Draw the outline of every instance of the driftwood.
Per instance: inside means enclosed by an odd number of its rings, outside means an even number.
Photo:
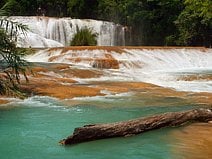
[[[70,145],[79,143],[89,141],[108,138],[117,137],[129,136],[145,132],[150,130],[157,129],[170,126],[178,126],[184,124],[188,122],[207,122],[212,120],[212,110],[210,109],[197,109],[193,110],[178,112],[173,112],[167,113],[160,115],[151,116],[151,117],[140,118],[132,120],[120,122],[105,124],[101,124],[87,125],[75,129],[73,135],[70,136],[65,139],[61,140],[60,143],[64,145]]]

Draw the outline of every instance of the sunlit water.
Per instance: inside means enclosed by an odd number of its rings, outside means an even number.
[[[30,159],[45,158],[54,159],[64,159],[68,158],[77,159],[92,159],[96,158],[107,159],[109,158],[114,159],[126,158],[127,159],[136,159],[140,158],[145,159],[169,159],[181,156],[175,156],[173,152],[173,147],[175,144],[175,139],[174,139],[168,135],[174,128],[166,128],[145,133],[144,134],[125,138],[118,138],[95,141],[80,144],[73,146],[62,146],[58,144],[60,140],[70,135],[76,127],[82,126],[86,124],[99,123],[103,123],[119,121],[155,114],[171,111],[179,111],[194,108],[192,105],[167,106],[160,105],[152,107],[153,106],[139,106],[128,100],[126,100],[127,105],[122,106],[121,104],[124,103],[123,98],[116,98],[116,102],[112,104],[110,100],[99,100],[96,102],[94,100],[77,104],[72,104],[68,106],[54,99],[45,97],[35,97],[22,101],[18,101],[13,104],[6,105],[0,107],[0,153],[2,159]],[[108,107],[103,107],[100,105],[107,105],[111,105]]]

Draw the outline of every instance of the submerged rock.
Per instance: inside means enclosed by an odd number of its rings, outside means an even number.
[[[92,66],[93,68],[106,69],[119,69],[119,64],[117,60],[110,58],[112,59],[95,59],[95,60]]]

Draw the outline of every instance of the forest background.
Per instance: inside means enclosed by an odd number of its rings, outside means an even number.
[[[127,31],[126,45],[146,45],[163,46],[167,45],[178,46],[202,46],[211,47],[212,39],[212,0],[62,0],[0,0],[0,8],[9,11],[10,15],[17,16],[40,16],[42,15],[54,17],[67,17],[83,19],[92,19],[109,21],[123,25]]]

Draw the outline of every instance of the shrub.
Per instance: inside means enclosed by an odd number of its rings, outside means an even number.
[[[92,30],[86,27],[79,30],[78,26],[77,28],[77,32],[74,36],[70,44],[72,46],[95,46],[97,45],[97,41],[96,39],[98,34],[97,33],[93,33]]]

